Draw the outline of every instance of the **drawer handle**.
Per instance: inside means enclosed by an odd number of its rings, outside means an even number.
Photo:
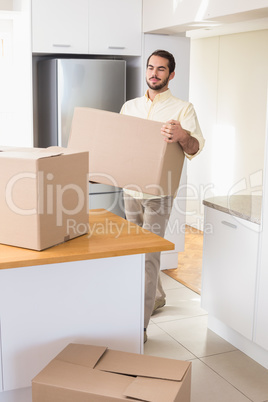
[[[72,46],[69,44],[53,44],[53,47],[61,47],[68,48]]]
[[[222,221],[221,223],[229,227],[236,229],[238,227],[234,224],[230,223],[226,221]]]
[[[109,49],[125,49],[125,46],[108,46]]]

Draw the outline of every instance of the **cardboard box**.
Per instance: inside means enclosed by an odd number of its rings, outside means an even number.
[[[88,232],[88,152],[75,152],[65,148],[53,147],[45,149],[35,148],[21,148],[1,147],[0,152],[0,222],[0,243],[15,246],[37,250],[41,250],[63,242]]]
[[[160,402],[190,402],[191,374],[191,363],[175,360],[123,352],[107,349],[106,347],[76,344],[70,344],[32,380],[32,402],[102,402],[137,401]]]
[[[163,123],[90,108],[75,108],[69,140],[68,148],[89,151],[89,166],[90,180],[94,182],[112,185],[118,187],[125,188],[155,195],[174,195],[179,185],[184,159],[184,153],[178,143],[168,143],[164,141],[160,131]]]

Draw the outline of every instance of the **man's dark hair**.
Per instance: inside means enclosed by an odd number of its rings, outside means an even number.
[[[169,72],[170,74],[175,71],[175,67],[176,65],[174,57],[170,52],[163,50],[156,50],[149,56],[147,60],[147,64],[146,67],[148,67],[150,58],[153,56],[158,56],[167,59],[168,61]]]

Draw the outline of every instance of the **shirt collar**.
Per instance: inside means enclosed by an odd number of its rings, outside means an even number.
[[[171,92],[170,89],[168,89],[164,92],[162,92],[156,95],[153,101],[155,103],[157,102],[166,100],[167,98],[171,96]],[[148,95],[148,89],[145,94],[146,99],[147,103],[149,101],[151,101]]]

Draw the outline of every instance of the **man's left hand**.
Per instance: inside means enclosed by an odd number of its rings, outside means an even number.
[[[174,120],[169,120],[163,125],[161,129],[161,133],[164,137],[164,140],[169,143],[178,142],[185,137],[185,131],[181,126],[181,125],[178,121]]]
[[[174,120],[169,120],[163,125],[161,129],[161,133],[164,137],[164,141],[171,143],[178,142],[181,146],[184,152],[190,155],[193,155],[197,153],[199,149],[199,144],[198,140],[190,135],[190,133],[183,129],[178,121]]]

